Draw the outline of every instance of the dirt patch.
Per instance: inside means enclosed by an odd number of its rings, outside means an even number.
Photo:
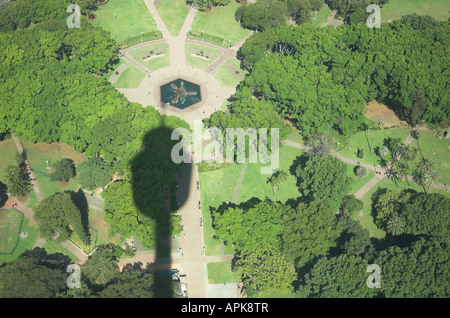
[[[88,22],[89,21],[91,21],[96,19],[97,17],[98,16],[94,13],[93,13],[91,14],[87,17]]]
[[[373,101],[366,104],[365,106],[367,110],[365,116],[369,119],[375,122],[380,121],[383,123],[385,128],[396,126],[408,126],[406,122],[399,119],[393,110],[389,109],[386,105]]]
[[[69,185],[70,185],[70,179],[69,181],[65,182],[58,181],[58,185],[61,187],[65,187]]]

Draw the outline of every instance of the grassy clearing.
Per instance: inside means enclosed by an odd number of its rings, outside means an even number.
[[[366,136],[366,132],[358,132],[348,138],[347,143],[343,140],[341,140],[337,148],[339,153],[348,158],[374,165],[379,165],[379,158],[375,151],[370,152],[370,148],[374,144],[374,148],[381,147],[385,138],[400,138],[403,143],[411,130],[410,128],[392,128],[394,129],[380,130],[374,143],[376,132],[377,131],[372,128]],[[362,159],[356,157],[358,148],[363,148],[364,152],[364,158]],[[336,144],[331,144],[336,150]]]
[[[116,83],[115,82],[114,87],[119,88],[137,88],[145,77],[145,74],[142,72],[132,64],[125,60],[123,60],[123,64],[124,62],[128,67],[120,76]]]
[[[214,284],[233,283],[239,281],[239,276],[237,273],[233,273],[231,269],[231,262],[216,262],[207,264],[208,278],[208,284]]]
[[[131,37],[138,36],[143,32],[145,33],[158,30],[156,24],[153,20],[149,11],[141,0],[130,0],[126,1],[118,0],[110,0],[107,4],[100,6],[96,12],[97,18],[90,22],[95,26],[99,26],[108,31],[111,32],[111,37],[119,42],[123,41]],[[114,14],[116,14],[116,20],[115,22]]]
[[[435,139],[431,130],[428,130],[419,132],[419,140],[414,140],[411,145],[419,149],[420,149],[419,153],[416,159],[417,164],[421,159],[421,152],[425,158],[431,158],[435,160],[437,165],[436,168],[438,175],[437,182],[445,184],[450,184],[450,164],[449,160],[450,156],[450,148],[449,150],[450,140],[443,138],[439,139]],[[431,149],[432,145],[434,147]]]
[[[22,222],[24,215],[20,212],[14,209],[9,210],[0,210],[0,253],[12,253],[18,242]]]
[[[296,130],[294,131],[286,137],[286,139],[291,141],[296,142],[300,144],[304,144],[303,136],[301,134],[298,130]]]
[[[287,172],[288,176],[286,180],[281,184],[280,188],[276,191],[274,197],[272,186],[267,182],[267,178],[271,175],[261,174],[261,167],[268,166],[268,164],[256,163],[249,163],[244,176],[238,198],[237,203],[245,202],[254,197],[264,200],[266,198],[284,203],[289,199],[294,199],[300,196],[300,194],[296,185],[296,177],[290,173],[290,169],[297,157],[301,156],[304,152],[302,150],[295,148],[286,146],[282,146],[279,151],[279,169]]]
[[[50,254],[60,253],[68,257],[73,262],[78,263],[81,261],[58,242],[54,241],[48,241],[48,240],[44,243],[43,247],[49,255]]]
[[[242,164],[233,164],[223,169],[199,173],[199,176],[201,195],[203,222],[203,226],[206,254],[207,256],[218,255],[222,241],[213,238],[215,233],[212,227],[212,221],[210,208],[216,208],[226,201],[231,202],[233,198],[242,166]],[[231,247],[227,247],[225,254],[233,253]]]
[[[355,175],[354,170],[355,166],[350,164],[347,164],[347,175],[351,177],[352,179],[352,185],[350,189],[349,194],[353,194],[358,191],[358,190],[368,182],[375,176],[375,172],[371,170],[368,169],[368,173],[366,177],[362,178],[359,178],[359,177]]]
[[[163,0],[157,8],[158,12],[172,36],[178,36],[179,33],[183,25],[187,15],[189,11],[189,6],[186,5],[184,0]]]
[[[209,65],[215,61],[221,55],[221,51],[213,48],[202,45],[189,43],[185,45],[186,57],[186,62],[188,66],[190,66],[204,70],[208,65]],[[209,57],[207,60],[200,57],[192,56],[191,54],[191,50],[199,50]]]
[[[311,19],[311,24],[319,27],[323,27],[324,25],[330,17],[332,13],[332,11],[325,2],[317,13],[316,15],[316,19],[314,21],[314,12],[313,14],[312,12],[313,16]]]
[[[203,33],[204,29],[205,34],[212,35],[223,39],[226,41],[230,41],[232,46],[234,45],[246,37],[251,32],[241,27],[234,17],[236,11],[241,5],[232,0],[226,7],[214,7],[208,12],[197,12],[197,15],[192,24],[192,31]]]
[[[446,20],[450,17],[449,13],[450,9],[450,2],[447,0],[413,0],[415,1],[407,0],[390,0],[387,4],[383,5],[381,9],[381,18],[382,22],[389,22],[393,20],[400,19],[402,16],[410,14],[415,13],[422,15],[429,15],[438,20]]]
[[[213,73],[213,75],[219,82],[223,87],[236,87],[245,77],[248,72],[240,69],[239,61],[233,58],[229,58],[216,69]]]
[[[73,160],[76,165],[85,160],[84,155],[78,153],[69,146],[62,143],[57,143],[47,144],[41,143],[33,144],[26,142],[22,142],[23,147],[38,183],[39,188],[44,198],[58,192],[69,190],[76,190],[79,186],[78,178],[76,177],[70,180],[69,184],[63,187],[59,185],[57,181],[51,181],[49,176],[53,169],[47,169],[47,165],[46,161],[48,160],[51,166],[52,163],[64,158],[69,158]]]
[[[149,45],[129,52],[129,56],[130,56],[139,63],[151,70],[153,72],[161,68],[170,66],[170,60],[169,45],[166,43],[159,43],[157,44]],[[160,49],[164,50],[164,55],[157,57],[155,57],[145,61],[138,57],[141,53],[153,51],[152,50]]]
[[[5,179],[4,178],[4,172],[9,165],[17,163],[16,162],[16,157],[18,154],[17,149],[12,139],[6,139],[8,140],[1,141],[0,144],[0,158],[1,156],[0,165],[0,181]]]
[[[89,207],[89,212],[89,218],[88,216],[90,226],[96,231],[97,237],[95,244],[97,246],[104,244],[111,243],[118,244],[120,237],[120,235],[117,235],[113,238],[109,238],[109,230],[111,226],[106,222],[104,218],[103,211]]]
[[[39,232],[37,223],[31,226],[28,225],[30,221],[24,214],[22,225],[19,233],[24,232],[28,233],[28,236],[25,238],[19,238],[19,240],[16,248],[12,254],[0,254],[0,264],[3,262],[9,262],[18,258],[22,254],[27,251],[31,249],[37,240],[39,236]]]

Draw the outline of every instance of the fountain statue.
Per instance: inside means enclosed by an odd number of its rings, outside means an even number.
[[[183,84],[182,80],[181,83],[180,87],[177,87],[175,83],[171,83],[171,88],[175,90],[176,96],[172,101],[173,104],[177,104],[178,100],[183,97],[189,95],[193,96],[197,95],[197,92],[195,91],[186,91],[183,85]]]

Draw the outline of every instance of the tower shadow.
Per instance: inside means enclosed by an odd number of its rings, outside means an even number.
[[[171,241],[173,233],[173,229],[177,222],[173,217],[187,201],[187,195],[176,195],[178,186],[176,182],[178,173],[183,172],[184,187],[189,187],[190,175],[190,164],[185,163],[175,164],[171,157],[171,152],[174,145],[180,141],[171,139],[173,128],[167,127],[164,114],[158,127],[147,132],[144,137],[140,152],[131,160],[131,177],[135,204],[139,211],[137,217],[139,223],[154,226],[154,238],[155,262],[150,265],[154,276],[154,298],[170,298],[176,296],[173,286],[174,286],[170,273],[172,268],[171,249]]]

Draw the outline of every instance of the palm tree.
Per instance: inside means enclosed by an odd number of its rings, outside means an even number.
[[[385,146],[383,146],[379,148],[378,153],[380,157],[383,157],[389,154],[389,149]]]
[[[437,171],[435,170],[429,170],[431,171],[427,171],[424,176],[424,180],[427,184],[428,182],[428,188],[426,192],[427,193],[428,193],[431,186],[433,184],[436,182],[438,175]]]
[[[396,216],[391,217],[387,223],[387,230],[391,235],[396,236],[403,234],[405,230],[405,224],[402,218],[399,217],[395,215]]]
[[[279,192],[279,188],[283,181],[284,182],[285,181],[288,175],[286,171],[282,170],[274,173],[272,175],[268,180],[268,183],[270,183],[272,187],[273,193],[274,198],[275,196],[275,187]]]
[[[380,121],[378,121],[375,125],[376,133],[373,143],[372,148],[371,146],[370,152],[372,152],[373,151],[379,130],[383,129],[383,123]]]
[[[424,159],[423,154],[421,150],[419,142],[420,136],[420,132],[417,130],[412,130],[410,133],[411,137],[416,140],[418,148],[422,157],[422,159]]]

